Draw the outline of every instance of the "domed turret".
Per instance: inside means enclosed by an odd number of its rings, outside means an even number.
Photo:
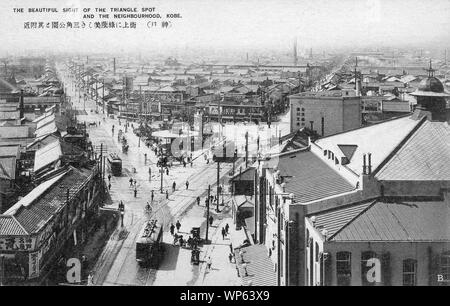
[[[430,92],[439,93],[443,93],[444,91],[444,87],[441,81],[435,77],[433,76],[434,77],[429,77],[421,81],[418,88],[419,91]]]
[[[421,117],[426,117],[430,120],[446,121],[447,119],[446,101],[445,98],[450,96],[450,93],[445,92],[444,87],[441,81],[434,76],[434,70],[431,65],[431,60],[429,69],[427,69],[428,73],[428,77],[420,83],[418,89],[414,92],[410,94],[415,96],[417,100],[417,104],[415,112],[412,118],[417,120],[423,118]]]

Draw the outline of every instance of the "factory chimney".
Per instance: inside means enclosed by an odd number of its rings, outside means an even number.
[[[19,120],[20,119],[24,118],[24,91],[22,90],[20,91],[19,106],[19,112],[20,116]]]

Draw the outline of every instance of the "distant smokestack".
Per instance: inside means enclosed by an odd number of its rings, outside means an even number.
[[[370,166],[372,166],[371,163],[371,153],[368,153],[368,174],[371,174],[372,167]]]
[[[19,119],[25,118],[24,117],[24,91],[22,90],[20,91],[19,106],[19,114],[20,118]]]
[[[113,58],[113,72],[115,76],[116,73],[116,58]]]

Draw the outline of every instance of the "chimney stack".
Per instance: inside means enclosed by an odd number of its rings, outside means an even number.
[[[366,174],[371,174],[372,169],[371,160],[371,153],[368,153],[368,173]]]
[[[366,154],[363,154],[363,175],[367,174],[366,173],[366,167],[367,169],[366,162]]]
[[[115,76],[116,72],[116,58],[113,58],[113,73]]]
[[[24,118],[24,91],[22,90],[20,91],[19,106],[19,115],[20,119]]]

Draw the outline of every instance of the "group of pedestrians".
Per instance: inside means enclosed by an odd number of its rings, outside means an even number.
[[[221,232],[223,239],[224,241],[226,236],[227,237],[229,233],[229,225],[230,224],[226,223],[225,227],[222,227]]]

